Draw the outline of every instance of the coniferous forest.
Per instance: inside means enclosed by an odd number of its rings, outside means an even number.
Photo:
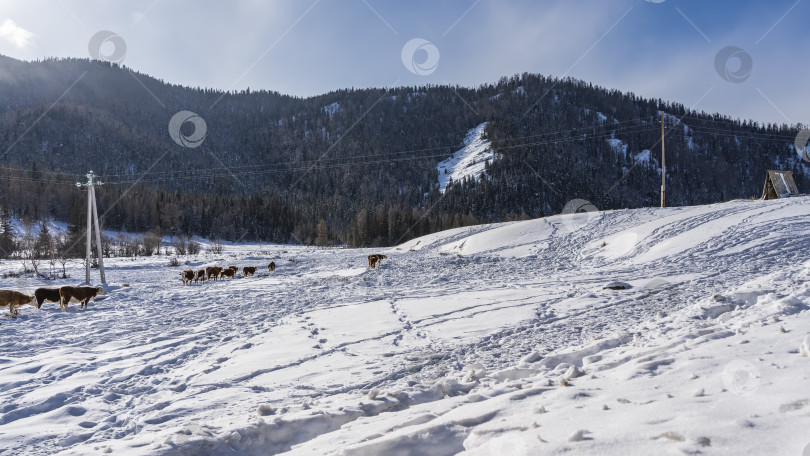
[[[122,66],[82,58],[24,62],[0,56],[0,215],[33,224],[52,219],[67,222],[74,238],[81,235],[87,193],[75,186],[91,168],[105,184],[96,190],[99,213],[105,230],[217,239],[329,245],[388,246],[425,234],[459,226],[539,217],[559,213],[568,201],[584,198],[601,210],[659,205],[661,113],[665,116],[667,163],[667,199],[670,206],[701,204],[760,196],[766,168],[792,170],[800,191],[810,187],[809,165],[797,156],[793,143],[801,126],[761,124],[687,109],[678,103],[643,98],[578,81],[524,73],[475,88],[435,86],[342,90],[304,99],[262,90],[231,92],[172,85]],[[486,135],[499,158],[487,164],[485,176],[452,183],[444,193],[439,191],[437,164],[459,149],[468,130],[487,121]],[[167,127],[174,113],[194,111],[206,122],[206,137],[198,148],[183,147],[171,139]],[[0,226],[0,254],[13,250],[7,227]],[[190,136],[195,127],[184,123],[182,133]]]

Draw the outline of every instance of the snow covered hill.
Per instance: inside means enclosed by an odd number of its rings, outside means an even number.
[[[188,269],[213,265],[257,265],[262,270],[257,276],[184,287],[166,257],[109,260],[109,296],[80,311],[75,304],[65,314],[53,303],[21,310],[18,319],[0,318],[0,454],[340,454],[344,455],[723,454],[803,454],[810,442],[810,199],[805,197],[773,201],[736,201],[708,206],[566,214],[537,220],[462,228],[426,236],[387,250],[320,249],[284,246],[227,246],[225,255],[189,257]],[[0,278],[0,288],[25,290],[78,282],[83,276],[78,263],[69,271],[74,279],[47,283],[33,278]],[[376,270],[367,269],[366,255],[378,251],[389,256]],[[0,275],[20,268],[13,262],[1,262]],[[265,267],[272,259],[278,268],[270,274]],[[607,284],[624,284],[625,289],[605,289]]]

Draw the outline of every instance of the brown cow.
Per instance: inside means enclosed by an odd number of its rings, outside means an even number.
[[[250,267],[244,267],[243,270],[243,274],[245,277],[252,276],[254,275],[256,271],[256,267],[248,266]]]
[[[388,257],[387,256],[380,254],[373,254],[368,256],[369,267],[372,268],[376,268],[376,266],[382,259],[386,259]]]
[[[232,269],[236,274],[239,270],[239,267],[237,266],[232,266],[234,265],[230,266],[226,269]]]
[[[35,301],[35,296],[30,296],[16,291],[8,290],[0,290],[0,307],[9,307],[10,314],[15,317],[18,315],[17,308],[26,305],[36,306]]]
[[[232,278],[235,276],[235,272],[233,269],[229,268],[225,269],[224,268],[221,272],[221,276],[224,278]]]
[[[180,275],[182,280],[185,286],[191,284],[195,277],[195,274],[193,270],[185,270],[180,273]]]
[[[195,283],[199,283],[201,281],[205,281],[206,279],[206,270],[202,269],[197,271],[195,278]]]
[[[60,306],[64,310],[68,310],[68,303],[72,300],[81,301],[80,308],[86,308],[89,302],[97,296],[107,295],[106,291],[101,287],[78,287],[64,286],[59,289],[61,299]]]
[[[273,272],[274,271],[276,266],[274,262],[271,261],[268,266],[268,270],[271,272]]]
[[[59,289],[45,288],[40,288],[35,291],[35,296],[37,303],[37,309],[41,308],[41,305],[46,301],[57,303],[60,302],[61,298],[59,293]]]
[[[217,280],[219,276],[222,269],[223,268],[212,266],[214,267],[208,267],[206,268],[206,272],[208,280]]]

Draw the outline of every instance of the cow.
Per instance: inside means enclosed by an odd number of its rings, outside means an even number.
[[[212,266],[214,267],[207,267],[206,269],[207,279],[210,280],[217,280],[219,276],[222,269],[223,268]]]
[[[229,268],[225,269],[224,268],[221,272],[222,277],[225,278],[233,278],[235,274],[235,272],[233,269]]]
[[[239,270],[239,267],[237,266],[232,266],[234,265],[230,266],[226,269],[232,269],[234,272],[235,275]]]
[[[256,271],[256,267],[250,266],[243,268],[243,274],[245,277],[252,276],[254,275]]]
[[[184,285],[190,285],[194,279],[195,278],[195,274],[193,270],[185,270],[180,273],[180,275]]]
[[[35,301],[35,296],[31,296],[12,290],[0,290],[0,307],[8,307],[12,317],[16,317],[18,315],[17,308],[26,305],[36,306]]]
[[[68,310],[68,304],[71,300],[75,300],[81,303],[79,308],[86,308],[89,302],[97,296],[107,295],[106,291],[101,287],[77,287],[65,286],[58,289],[61,297],[60,307],[64,310]]]
[[[382,260],[387,258],[387,256],[380,254],[373,254],[368,256],[369,267],[372,268],[376,268],[376,265]]]
[[[37,302],[37,309],[41,308],[42,305],[45,301],[57,303],[61,301],[61,298],[59,293],[59,289],[51,288],[40,288],[35,291],[34,295]]]
[[[271,272],[273,272],[274,271],[276,266],[274,262],[271,261],[268,266],[268,270]]]
[[[201,281],[205,281],[206,279],[206,270],[202,269],[201,269],[196,272],[195,281],[195,283],[199,283]]]

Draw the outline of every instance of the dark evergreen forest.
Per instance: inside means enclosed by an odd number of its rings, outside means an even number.
[[[660,181],[660,115],[665,113],[669,206],[701,204],[760,196],[766,169],[792,169],[801,191],[810,185],[808,169],[792,148],[800,126],[762,124],[687,109],[682,104],[643,98],[578,81],[525,73],[475,88],[432,86],[337,91],[310,98],[289,97],[275,92],[249,90],[230,92],[173,85],[117,65],[80,58],[23,62],[0,56],[0,201],[11,216],[35,222],[50,218],[80,224],[87,196],[75,185],[90,168],[106,183],[96,191],[104,229],[238,240],[371,246],[391,245],[431,232],[473,224],[539,217],[560,212],[568,200],[585,198],[601,210],[658,205]],[[458,150],[468,129],[489,121],[486,134],[499,158],[487,166],[486,176],[453,183],[445,193],[439,193],[437,163]],[[198,148],[185,148],[175,143],[168,134],[169,119],[180,110],[193,111],[205,120],[208,134]],[[194,126],[183,124],[183,134],[191,134]]]

